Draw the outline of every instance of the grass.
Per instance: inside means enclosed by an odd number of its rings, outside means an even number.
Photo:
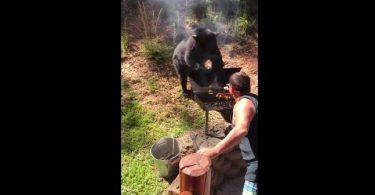
[[[142,146],[149,145],[153,138],[149,138],[147,133],[152,129],[153,115],[147,112],[141,108],[139,104],[136,100],[132,100],[122,108],[122,115],[121,119],[122,129],[122,139],[123,149],[127,152],[131,153],[132,151],[136,151],[142,148]]]
[[[121,121],[122,131],[122,168],[121,172],[122,176],[122,195],[135,194],[159,194],[167,187],[167,183],[159,180],[158,176],[154,170],[151,156],[149,154],[149,149],[153,143],[160,137],[162,137],[166,134],[154,123],[154,115],[149,111],[140,106],[135,94],[136,93],[132,93],[133,99],[122,107],[122,117]]]
[[[122,180],[121,178],[122,186],[122,193],[120,193],[124,195],[141,194],[150,194],[150,195],[154,194],[156,195],[161,193],[168,185],[166,182],[160,182],[160,180],[155,173],[153,166],[152,159],[142,152],[138,154],[124,155],[123,153],[122,160]]]
[[[179,137],[189,130],[203,128],[204,124],[204,111],[192,107],[192,102],[183,97],[181,91],[178,91],[178,96],[167,96],[172,98],[176,104],[169,107],[164,105],[160,102],[150,101],[145,101],[141,104],[140,98],[149,94],[144,91],[154,94],[158,93],[158,96],[167,94],[158,89],[163,84],[157,77],[151,76],[147,81],[131,79],[127,82],[122,82],[122,93],[125,94],[121,109],[122,111],[121,129],[122,165],[121,173],[122,177],[122,195],[143,194],[160,194],[169,184],[165,181],[160,179],[153,163],[153,160],[150,154],[150,149],[153,143],[163,137]],[[158,21],[168,9],[154,8],[154,16],[151,20],[151,15],[145,15],[147,11],[145,5],[141,5],[138,0],[133,0],[128,3],[133,9],[141,11],[141,20],[138,24],[140,28],[145,34],[145,39],[142,43],[142,56],[152,63],[147,63],[152,68],[156,67],[161,72],[165,72],[167,67],[172,67],[171,63],[173,48],[167,41],[163,41],[157,37],[161,32],[164,36],[167,31],[160,31]],[[245,17],[237,18],[229,18],[224,14],[218,13],[207,6],[204,6],[205,14],[197,17],[202,17],[201,23],[216,30],[217,23],[222,23],[231,28],[227,33],[233,37],[237,32],[237,37],[245,37],[244,34],[251,29],[256,27],[257,21]],[[121,44],[122,56],[128,54],[130,45],[125,34],[121,38]],[[188,9],[190,15],[185,20],[192,20],[195,24],[193,9]],[[137,86],[143,90],[133,89],[135,83],[143,83]],[[152,110],[148,109],[144,105],[153,103]],[[179,21],[179,14],[171,14],[172,17],[176,16]],[[204,8],[198,8],[194,11],[198,12]],[[176,25],[173,37],[175,39],[176,33]],[[157,28],[152,28],[154,24]]]
[[[199,114],[198,117],[193,117],[185,110],[180,113],[180,118],[182,119],[181,123],[181,127],[187,129],[191,128],[196,129],[194,128],[202,127],[204,125],[204,121],[205,122],[203,117],[199,117]],[[200,116],[203,116],[203,111],[201,115],[200,113]]]
[[[147,85],[148,83],[148,87],[151,93],[155,93],[158,88],[157,80],[154,78],[150,78],[152,79],[148,80]]]
[[[155,169],[152,158],[149,151],[153,143],[163,137],[168,137],[172,136],[177,137],[182,135],[185,131],[200,127],[204,124],[204,117],[203,113],[196,113],[192,114],[187,111],[188,106],[179,108],[179,115],[171,115],[162,121],[157,120],[156,114],[161,114],[147,109],[139,104],[138,96],[124,80],[122,83],[122,91],[128,95],[128,101],[122,106],[121,131],[122,135],[121,139],[122,155],[122,168],[121,172],[122,176],[122,195],[135,194],[159,194],[169,185],[166,181],[159,179],[157,171]],[[155,79],[147,86],[152,88],[156,86],[157,80]]]

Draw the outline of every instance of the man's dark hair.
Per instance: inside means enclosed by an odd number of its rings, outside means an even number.
[[[241,95],[248,93],[250,93],[250,78],[246,73],[242,72],[238,72],[233,74],[232,74],[229,79],[229,83],[232,85],[235,90],[240,92]]]

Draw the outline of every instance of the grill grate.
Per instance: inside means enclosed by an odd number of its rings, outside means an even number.
[[[208,135],[208,112],[213,110],[217,111],[226,110],[232,110],[233,106],[230,101],[222,100],[216,97],[217,93],[224,92],[223,87],[229,82],[229,78],[232,74],[241,70],[241,68],[227,68],[218,73],[213,73],[209,71],[205,70],[195,71],[189,76],[189,80],[191,84],[192,90],[194,94],[194,101],[198,103],[201,108],[206,111],[206,120],[205,131]]]

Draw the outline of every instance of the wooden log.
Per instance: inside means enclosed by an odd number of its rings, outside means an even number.
[[[195,195],[210,195],[211,179],[211,160],[206,156],[198,153],[194,153],[185,156],[181,160],[179,165],[180,185],[180,193],[188,191]]]
[[[180,195],[194,195],[192,193],[188,191],[183,191],[185,192],[180,193]]]

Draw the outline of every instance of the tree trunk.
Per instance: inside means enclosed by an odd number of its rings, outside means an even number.
[[[188,191],[195,195],[210,195],[211,175],[211,160],[203,154],[194,153],[186,156],[182,158],[179,165],[180,169],[179,173],[180,177],[180,193]]]

